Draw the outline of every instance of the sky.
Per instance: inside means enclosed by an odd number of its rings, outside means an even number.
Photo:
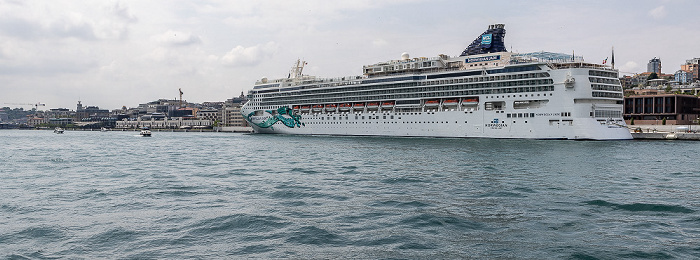
[[[40,109],[63,108],[75,109],[77,102],[110,110],[137,105],[162,98],[177,99],[182,88],[183,99],[190,102],[224,101],[252,89],[255,81],[264,78],[285,78],[298,58],[308,62],[303,74],[324,77],[361,76],[362,66],[400,58],[404,51],[415,57],[435,57],[441,54],[457,56],[491,24],[505,23],[507,49],[521,53],[543,51],[577,54],[589,62],[602,63],[614,46],[616,67],[626,74],[646,72],[646,62],[655,57],[662,59],[662,73],[675,73],[687,59],[700,57],[700,0],[623,1],[600,0],[586,1],[551,0],[533,1],[362,0],[342,1],[320,0],[261,0],[257,1],[205,0],[106,0],[102,1],[42,0],[0,0],[0,106],[34,108],[29,104],[44,103]]]

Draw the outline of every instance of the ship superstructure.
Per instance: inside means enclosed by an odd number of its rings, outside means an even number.
[[[319,78],[302,74],[305,62],[298,60],[286,78],[271,80],[264,78],[258,81],[248,95],[249,101],[241,111],[256,133],[340,135],[454,137],[615,140],[632,138],[622,117],[623,95],[617,71],[603,65],[585,62],[580,56],[544,52],[521,54],[508,52],[504,46],[505,28],[501,23],[491,26],[468,46],[460,56],[452,57],[445,55],[429,58],[412,58],[405,52],[400,59],[363,66],[363,75],[337,78]]]

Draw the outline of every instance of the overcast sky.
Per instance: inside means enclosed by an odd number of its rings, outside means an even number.
[[[75,108],[77,101],[105,109],[131,107],[161,98],[177,99],[179,87],[184,93],[184,99],[191,102],[222,101],[248,91],[259,78],[285,78],[297,58],[309,62],[303,74],[325,77],[361,75],[363,65],[400,58],[401,53],[407,52],[413,57],[434,57],[440,54],[459,55],[468,44],[494,23],[504,23],[507,33],[505,41],[508,49],[518,52],[550,51],[580,55],[590,62],[602,63],[615,47],[616,67],[627,73],[645,72],[648,59],[660,57],[664,73],[673,73],[688,59],[700,56],[700,1],[688,0],[670,1],[530,1],[352,0],[344,1],[314,0],[246,1],[214,0],[206,1],[168,0],[68,1],[0,0],[0,102],[0,106],[22,107],[6,103],[46,103],[46,108]]]

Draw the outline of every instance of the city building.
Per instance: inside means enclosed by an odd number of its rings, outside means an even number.
[[[686,60],[686,64],[681,65],[681,70],[682,70],[691,74],[690,81],[690,82],[699,81],[700,79],[700,58],[693,58],[695,59]]]
[[[0,109],[0,122],[5,122],[9,121],[9,117],[7,113],[4,109]]]
[[[248,123],[244,119],[242,115],[240,110],[243,105],[247,102],[247,98],[242,91],[240,96],[228,99],[224,102],[224,108],[220,111],[222,111],[222,126],[227,127],[249,127]]]
[[[628,96],[624,98],[624,117],[628,125],[631,125],[631,119],[634,119],[634,123],[640,125],[662,125],[665,118],[667,125],[681,125],[694,124],[700,116],[700,98],[691,95],[671,94],[658,94],[654,95],[640,95]]]
[[[692,77],[693,79],[693,73],[691,72],[686,71],[682,70],[679,70],[674,73],[674,80],[679,83],[681,84],[685,84],[693,82]]]
[[[661,60],[658,58],[655,57],[649,61],[647,65],[647,72],[661,74]]]
[[[197,111],[196,115],[197,119],[204,120],[209,120],[213,122],[221,121],[221,114],[219,110],[213,109],[202,109]]]

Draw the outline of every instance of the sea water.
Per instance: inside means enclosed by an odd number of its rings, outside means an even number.
[[[0,257],[10,259],[339,259],[447,259],[494,258],[541,259],[683,259],[700,258],[700,143],[688,141],[581,141],[307,136],[182,132],[154,132],[152,137],[140,137],[137,132],[97,132],[67,131],[63,134],[31,130],[1,130],[0,135]]]

